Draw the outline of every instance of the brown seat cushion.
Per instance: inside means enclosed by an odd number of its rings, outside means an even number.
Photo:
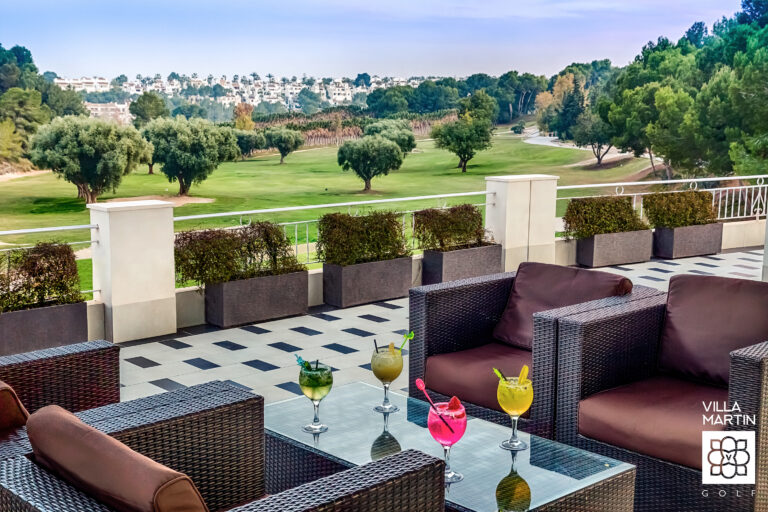
[[[539,312],[617,295],[625,295],[632,291],[632,282],[625,277],[605,272],[549,264],[530,262],[523,262],[519,266],[506,308],[493,333],[494,338],[521,348],[526,348],[530,350],[533,337],[533,314]]]
[[[729,380],[730,352],[748,346],[768,340],[768,283],[738,279],[708,276],[676,275],[670,279],[665,320],[660,343],[659,367],[664,372],[727,387]]]
[[[57,406],[46,406],[31,415],[27,423],[27,431],[37,463],[60,476],[82,491],[121,512],[208,512],[207,508],[193,482],[185,475],[164,466],[132,450],[113,438],[87,425],[71,413]]]
[[[0,431],[19,428],[25,425],[29,416],[28,412],[18,398],[13,388],[0,380]]]
[[[496,394],[499,379],[494,375],[492,368],[500,369],[505,375],[511,376],[518,375],[523,365],[532,366],[532,352],[499,343],[490,343],[476,348],[456,352],[429,356],[426,361],[425,378],[426,385],[431,389],[444,395],[458,397],[462,400],[487,408],[501,411]]]
[[[703,425],[702,415],[706,413],[702,402],[716,401],[721,402],[727,401],[728,391],[724,389],[665,376],[659,376],[598,393],[581,401],[579,405],[579,433],[587,437],[645,455],[694,468],[701,469],[701,431],[723,430],[721,426]]]

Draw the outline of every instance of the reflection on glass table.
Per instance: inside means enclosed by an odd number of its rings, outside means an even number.
[[[601,492],[603,482],[635,471],[632,465],[520,432],[520,436],[531,448],[517,453],[513,468],[519,479],[512,475],[510,452],[499,449],[499,441],[509,436],[509,428],[469,417],[464,436],[451,452],[451,466],[464,475],[464,480],[451,485],[446,494],[447,507],[456,510],[483,511],[499,511],[498,497],[510,503],[510,511],[523,506],[530,494],[529,509],[533,510],[588,488]],[[303,432],[297,422],[306,412],[306,401],[303,397],[270,404],[265,407],[265,426],[267,434],[305,450],[350,467],[362,465],[393,449],[417,449],[439,458],[443,455],[441,446],[435,443],[427,429],[429,404],[391,391],[390,399],[402,412],[388,415],[388,424],[382,422],[382,414],[373,411],[370,404],[381,399],[381,388],[362,383],[353,383],[338,387],[323,400],[323,420],[329,427],[315,446],[313,436]],[[523,482],[529,487],[527,494]]]

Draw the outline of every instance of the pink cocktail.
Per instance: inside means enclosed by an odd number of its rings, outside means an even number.
[[[430,433],[435,440],[443,446],[446,464],[445,473],[445,479],[446,483],[453,483],[463,480],[463,475],[452,470],[449,463],[450,451],[451,447],[462,438],[466,430],[467,422],[467,418],[465,408],[455,396],[450,402],[441,402],[434,404],[437,410],[430,408],[428,416],[428,428]]]

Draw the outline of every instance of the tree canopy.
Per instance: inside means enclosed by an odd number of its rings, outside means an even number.
[[[280,160],[280,164],[284,164],[284,158],[289,154],[296,150],[304,144],[304,136],[298,131],[285,128],[273,128],[265,132],[266,143],[267,147],[274,148],[278,150],[281,156]]]
[[[404,157],[416,147],[416,141],[409,121],[403,120],[386,119],[367,125],[364,130],[364,135],[367,136],[379,135],[384,138],[396,143],[401,150]]]
[[[346,141],[340,146],[337,155],[337,161],[344,171],[352,170],[358,177],[364,181],[364,192],[371,191],[371,180],[378,176],[388,175],[390,171],[398,169],[402,165],[403,159],[403,154],[397,144],[379,135],[361,137],[361,139]]]
[[[192,185],[203,182],[222,162],[232,160],[241,155],[233,129],[218,127],[204,119],[193,119],[187,120],[179,117],[174,119],[170,118],[157,118],[146,125],[144,133],[154,147],[153,160],[161,165],[161,170],[171,183],[179,182],[179,196],[187,195]]]
[[[457,167],[466,173],[468,162],[474,157],[477,152],[490,148],[492,144],[492,136],[493,128],[489,119],[481,117],[476,118],[467,113],[463,115],[456,121],[434,126],[430,136],[435,139],[436,147],[450,151],[460,158]]]
[[[130,113],[135,116],[134,125],[138,128],[140,128],[152,120],[161,117],[168,117],[170,113],[163,98],[158,94],[154,92],[145,92],[129,105],[129,109]]]
[[[38,167],[51,169],[56,175],[75,185],[78,191],[78,195],[88,203],[96,202],[98,196],[108,190],[115,191],[121,182],[123,176],[135,169],[138,164],[148,162],[152,152],[152,145],[142,138],[136,129],[130,126],[126,127],[102,120],[71,116],[55,118],[51,123],[41,127],[31,141],[31,160]]]

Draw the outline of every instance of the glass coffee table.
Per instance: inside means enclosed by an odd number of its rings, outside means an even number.
[[[514,454],[499,447],[500,442],[509,437],[510,429],[475,418],[469,418],[465,435],[451,450],[451,467],[464,475],[464,480],[446,488],[446,509],[464,511],[593,510],[633,511],[635,466],[524,433],[520,436],[531,448]],[[353,383],[333,388],[321,404],[321,416],[329,431],[319,434],[304,433],[301,427],[312,418],[312,405],[304,396],[265,405],[265,427],[267,435],[267,463],[270,468],[292,466],[292,471],[309,481],[346,468],[358,466],[411,447],[442,459],[442,449],[425,428],[429,405],[422,401],[391,392],[390,400],[401,410],[386,417],[372,409],[381,402],[381,389],[364,383]],[[268,492],[276,492],[281,489],[270,489],[267,481]]]

